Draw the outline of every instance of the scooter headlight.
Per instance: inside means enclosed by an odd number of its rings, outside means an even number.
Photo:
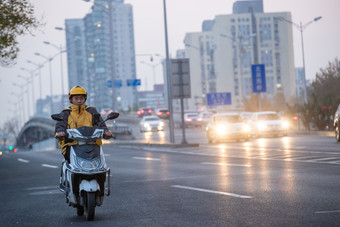
[[[101,160],[100,157],[94,158],[96,159],[89,160],[83,159],[78,157],[77,159],[77,163],[80,168],[86,171],[89,171],[97,169],[100,165],[101,164]]]

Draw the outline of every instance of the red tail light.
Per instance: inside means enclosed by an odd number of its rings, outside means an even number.
[[[145,110],[141,110],[142,115],[144,112],[145,114]]]
[[[105,114],[106,113],[103,109],[101,112],[101,114]]]
[[[186,118],[185,121],[190,122],[194,121],[190,118]]]
[[[109,110],[111,111],[108,111],[109,114],[113,112],[114,111]]]
[[[140,115],[141,113],[141,111],[137,111],[137,114]]]
[[[170,112],[166,112],[167,115],[170,115]]]
[[[162,112],[158,112],[157,115],[162,115],[164,113]]]
[[[152,113],[152,110],[150,109],[149,108],[148,113]]]

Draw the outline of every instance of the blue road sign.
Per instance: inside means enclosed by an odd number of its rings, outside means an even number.
[[[140,86],[141,84],[141,80],[139,79],[128,79],[127,82],[127,86]]]
[[[139,79],[135,79],[133,83],[133,86],[140,86],[141,84],[141,80]]]
[[[112,88],[112,80],[108,80],[107,83],[108,88]]]
[[[256,64],[252,65],[252,82],[253,92],[256,93],[266,92],[266,82],[265,69],[265,65],[263,64]]]
[[[231,93],[229,92],[227,93],[208,93],[207,96],[207,102],[208,106],[216,106],[227,105],[231,105],[232,101],[231,100]]]
[[[115,80],[113,81],[113,85],[115,88],[119,88],[122,87],[122,80]]]

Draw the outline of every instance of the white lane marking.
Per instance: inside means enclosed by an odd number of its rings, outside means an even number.
[[[52,168],[59,168],[57,166],[45,164],[42,164],[43,167]]]
[[[306,160],[309,162],[316,162],[321,161],[332,160],[336,160],[340,158],[340,157],[329,157],[327,158],[322,158],[316,159]]]
[[[63,193],[58,189],[53,190],[41,191],[29,193],[29,195],[47,195],[54,194],[58,194]]]
[[[142,160],[147,160],[156,161],[160,161],[160,159],[156,158],[141,157],[133,157],[133,159]]]
[[[58,186],[44,186],[42,187],[38,187],[28,188],[25,190],[41,190],[54,189],[58,189]]]
[[[225,195],[233,197],[235,197],[244,199],[249,198],[253,198],[250,196],[242,195],[238,194],[225,192],[209,190],[205,189],[191,187],[178,185],[172,185],[171,187],[179,188],[184,189],[197,191],[211,193]]]
[[[111,155],[109,154],[104,154],[104,156],[108,157],[109,156]]]
[[[334,213],[340,213],[340,210],[336,210],[332,211],[322,211],[314,212],[317,214],[321,214]]]
[[[207,165],[213,165],[228,166],[237,166],[246,167],[250,167],[253,165],[245,164],[239,164],[223,163],[213,163],[207,162],[203,162],[200,164]]]
[[[18,158],[17,160],[24,163],[29,163],[30,161],[24,159]]]

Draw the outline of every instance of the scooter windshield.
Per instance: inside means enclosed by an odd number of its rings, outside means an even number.
[[[81,145],[73,146],[74,152],[75,150],[76,156],[77,156],[84,159],[90,160],[96,158],[100,156],[100,146],[95,144],[84,144],[86,145]]]

